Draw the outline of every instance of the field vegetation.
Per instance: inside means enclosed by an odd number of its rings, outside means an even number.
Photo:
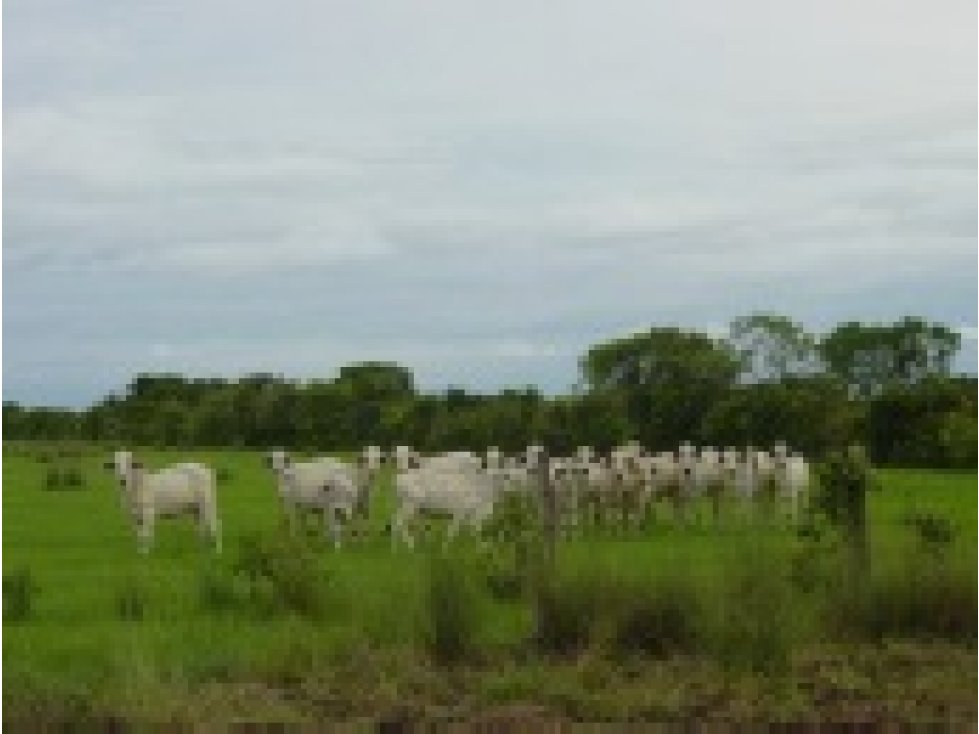
[[[6,442],[3,447],[4,720],[297,721],[332,719],[375,721],[458,720],[536,724],[559,720],[974,721],[976,714],[976,474],[925,470],[880,470],[867,496],[867,518],[859,539],[830,512],[810,513],[791,527],[774,512],[724,512],[717,522],[706,507],[681,524],[664,505],[643,531],[620,537],[598,529],[557,544],[553,567],[547,564],[528,505],[505,504],[481,538],[463,537],[446,546],[437,523],[417,549],[393,548],[384,528],[392,507],[390,476],[382,476],[359,538],[334,551],[316,523],[295,532],[285,528],[271,475],[255,450],[148,450],[143,453],[151,467],[193,458],[216,467],[226,552],[218,557],[201,542],[190,522],[161,522],[153,552],[139,557],[114,478],[102,466],[110,448],[88,443]]]

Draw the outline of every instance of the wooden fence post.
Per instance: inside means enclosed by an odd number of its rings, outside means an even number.
[[[550,460],[547,449],[542,449],[539,455],[537,474],[538,505],[540,514],[544,545],[545,562],[550,570],[554,564],[558,517],[555,487],[550,480]]]
[[[536,483],[537,504],[542,538],[540,553],[532,554],[536,557],[531,568],[533,582],[535,639],[539,641],[545,637],[544,627],[546,618],[545,605],[550,597],[550,585],[554,580],[557,512],[555,488],[550,480],[550,459],[546,449],[542,449],[538,456]]]

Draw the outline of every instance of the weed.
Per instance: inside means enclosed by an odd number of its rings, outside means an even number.
[[[29,619],[32,615],[34,608],[34,596],[38,589],[30,570],[26,568],[21,568],[2,576],[3,616],[4,621],[17,622]]]
[[[427,579],[427,619],[426,642],[431,655],[440,662],[447,663],[456,662],[473,653],[476,646],[476,635],[479,625],[479,600],[473,581],[472,564],[466,562],[466,555],[454,548],[452,553],[433,551],[429,559]]]

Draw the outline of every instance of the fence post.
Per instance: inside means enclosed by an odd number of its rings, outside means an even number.
[[[550,480],[550,461],[547,449],[543,449],[539,452],[536,478],[537,502],[542,538],[542,548],[540,553],[535,553],[536,558],[532,567],[534,602],[534,617],[535,639],[539,641],[543,638],[544,633],[543,629],[545,614],[542,606],[549,597],[549,584],[553,582],[555,567],[555,552],[557,529],[557,513],[555,489]]]
[[[538,500],[545,551],[545,561],[548,566],[552,566],[554,561],[557,527],[557,506],[555,489],[550,479],[550,459],[547,449],[541,449],[537,469],[537,488]]]

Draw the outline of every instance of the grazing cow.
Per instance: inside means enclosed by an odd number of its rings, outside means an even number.
[[[207,466],[197,463],[180,463],[155,472],[148,472],[140,461],[136,460],[130,451],[117,451],[105,467],[115,471],[123,493],[123,500],[136,527],[138,548],[141,553],[147,553],[153,544],[156,519],[190,514],[195,516],[202,536],[209,537],[217,552],[221,552],[221,536],[217,509],[214,474]]]

